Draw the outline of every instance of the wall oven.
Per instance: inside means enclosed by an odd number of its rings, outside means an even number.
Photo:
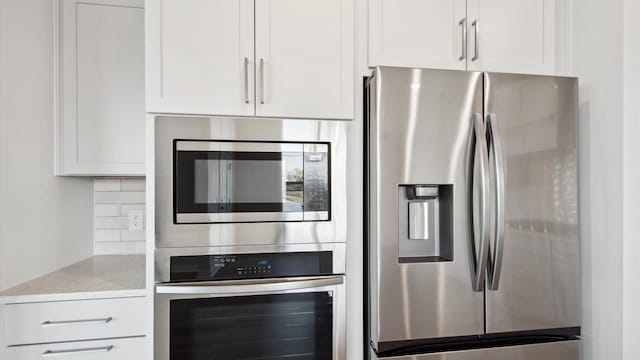
[[[155,310],[155,360],[261,359],[332,360],[345,360],[345,337],[344,244],[325,244],[321,245],[294,245],[287,248],[272,247],[264,248],[262,253],[253,252],[257,248],[209,248],[206,254],[190,249],[181,250],[175,249],[163,250],[160,259],[164,265],[159,268],[159,277],[168,281],[156,285]]]
[[[155,194],[156,248],[272,244],[313,244],[345,241],[347,228],[346,189],[347,180],[346,157],[346,123],[334,121],[191,117],[157,117],[154,123],[155,141]]]

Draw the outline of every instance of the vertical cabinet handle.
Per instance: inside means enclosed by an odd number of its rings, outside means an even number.
[[[265,90],[264,71],[264,58],[260,58],[260,73],[261,93],[261,97],[260,104],[264,104],[265,102]]]
[[[460,61],[465,60],[467,56],[467,20],[468,19],[464,18],[460,20],[459,24],[461,27],[461,46],[462,48],[461,55],[459,58]]]
[[[248,104],[250,103],[249,94],[249,71],[248,67],[249,65],[249,61],[248,57],[244,57],[244,87],[245,103]]]
[[[474,43],[474,55],[472,59],[472,61],[474,61],[478,60],[479,56],[479,19],[477,19],[471,23],[474,28],[474,36],[475,34]]]

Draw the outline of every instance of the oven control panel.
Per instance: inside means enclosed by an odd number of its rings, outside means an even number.
[[[316,252],[267,253],[247,254],[228,254],[214,255],[180,256],[172,257],[170,261],[170,281],[175,282],[254,279],[259,278],[331,275],[333,272],[332,255],[331,251]]]

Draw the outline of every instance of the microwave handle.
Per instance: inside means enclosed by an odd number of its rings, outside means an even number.
[[[248,280],[236,281],[223,281],[216,283],[209,282],[201,284],[194,283],[182,284],[164,284],[156,286],[156,293],[161,294],[183,294],[187,295],[208,294],[247,294],[305,289],[344,284],[344,276],[340,275],[338,276],[296,278]]]

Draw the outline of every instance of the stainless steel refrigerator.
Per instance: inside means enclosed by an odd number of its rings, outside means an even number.
[[[577,78],[473,72],[378,67],[365,82],[365,181],[366,325],[368,336],[365,351],[373,358],[424,360],[508,359],[513,360],[576,360],[580,358],[579,343],[581,320],[578,193],[577,112]]]

